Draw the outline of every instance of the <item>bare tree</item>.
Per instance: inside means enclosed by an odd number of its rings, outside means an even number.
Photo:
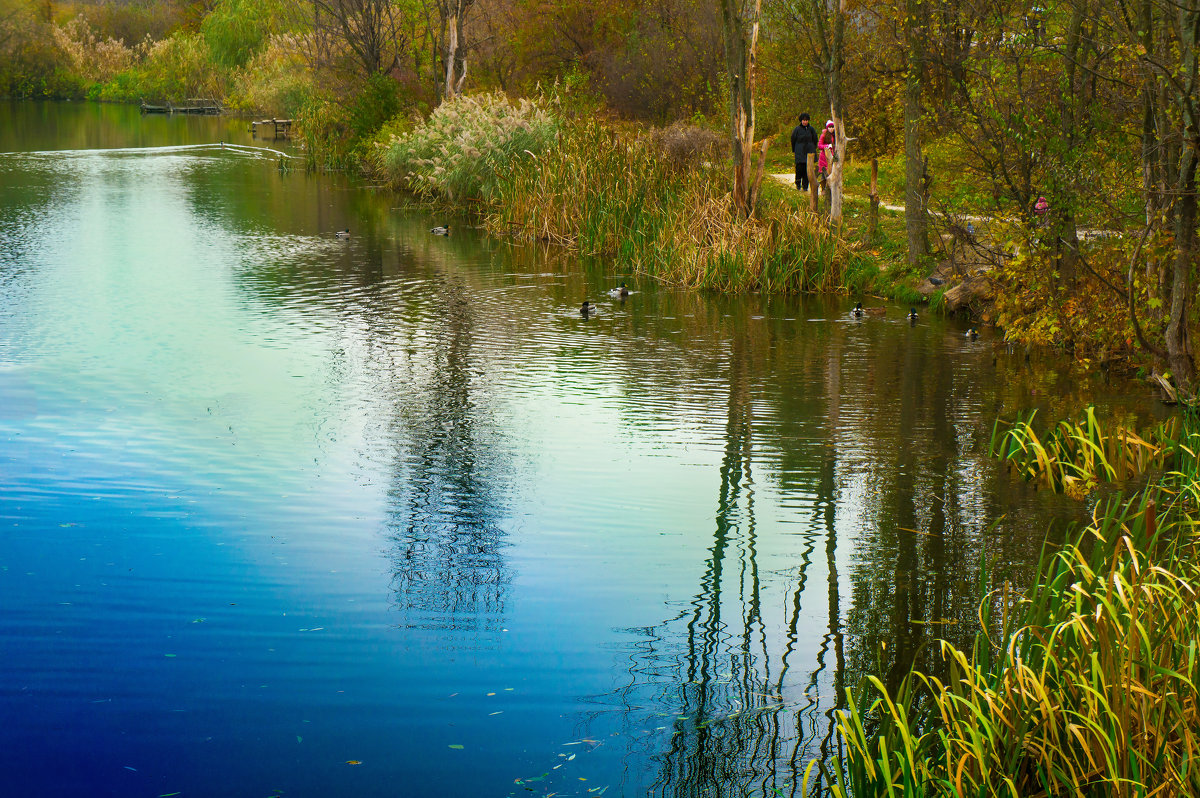
[[[327,57],[331,50],[330,39],[348,48],[363,71],[367,75],[391,71],[398,65],[400,53],[405,49],[405,37],[401,23],[402,11],[389,0],[313,0],[315,32],[326,44],[319,49]]]
[[[755,123],[754,100],[754,72],[761,17],[761,0],[721,0],[724,34],[727,78],[730,88],[732,148],[734,170],[733,199],[738,211],[747,217],[753,213],[757,200],[763,174],[767,141],[763,142],[756,175],[751,177]]]
[[[443,98],[447,100],[452,99],[460,93],[466,78],[467,66],[466,55],[469,49],[464,36],[464,28],[468,14],[476,0],[436,0],[439,22],[441,49],[444,67]]]

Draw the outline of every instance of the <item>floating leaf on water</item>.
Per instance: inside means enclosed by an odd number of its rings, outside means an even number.
[[[504,688],[505,691],[512,691],[515,689],[510,687],[508,688]]]
[[[163,655],[165,656],[163,657],[170,658],[174,658],[178,655],[172,653],[168,653]]]
[[[490,715],[488,716],[494,716],[496,715],[503,714],[503,711],[496,711],[488,714]]]
[[[130,771],[137,772],[137,769],[133,767],[129,766],[124,766],[124,768]]]
[[[494,692],[490,692],[485,695],[489,696],[494,696],[497,694]]]
[[[576,758],[577,754],[573,753],[567,757],[567,761],[570,761]]]
[[[160,794],[157,798],[172,798],[173,796],[177,796],[183,794],[180,792],[171,792],[173,793]]]
[[[448,747],[452,749],[458,750],[462,750],[464,749],[464,745],[460,744],[450,744]]]
[[[363,764],[362,761],[358,760],[349,760],[345,763],[349,765],[355,766]]]
[[[298,735],[296,737],[298,743],[302,743],[302,737]]]

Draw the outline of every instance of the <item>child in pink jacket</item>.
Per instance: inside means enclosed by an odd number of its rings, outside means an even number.
[[[833,120],[828,120],[818,142],[818,151],[819,155],[817,168],[819,173],[823,175],[828,175],[833,155],[832,149],[835,143],[835,132]]]

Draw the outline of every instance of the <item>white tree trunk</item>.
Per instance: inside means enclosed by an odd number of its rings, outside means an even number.
[[[459,43],[457,30],[458,13],[452,13],[447,20],[447,34],[448,38],[446,58],[445,99],[449,100],[453,99],[461,88],[462,83],[460,79],[456,81],[456,72],[455,68]]]
[[[835,145],[831,154],[832,158],[829,173],[829,186],[831,203],[830,208],[830,218],[831,224],[840,224],[843,212],[843,168],[845,160],[846,143],[844,121],[837,108],[831,108],[831,117],[835,125]]]

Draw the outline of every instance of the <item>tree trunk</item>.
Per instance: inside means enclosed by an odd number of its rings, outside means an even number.
[[[905,218],[907,238],[907,263],[914,267],[928,251],[928,220],[924,194],[922,190],[923,166],[920,135],[922,116],[921,99],[927,29],[922,23],[924,13],[922,0],[905,0],[905,40],[907,63],[904,97],[905,187]]]
[[[445,77],[443,88],[443,98],[449,101],[461,93],[465,81],[467,68],[464,41],[464,26],[468,12],[475,0],[440,0],[439,11],[446,40],[444,55]]]
[[[833,19],[828,78],[831,107],[831,117],[835,124],[835,144],[833,154],[833,162],[830,167],[830,221],[832,225],[841,225],[843,210],[843,169],[846,145],[844,117],[844,106],[841,79],[841,69],[843,61],[843,47],[846,7],[847,0],[837,0]]]
[[[1179,45],[1181,68],[1178,74],[1178,84],[1181,88],[1180,127],[1182,135],[1176,196],[1174,273],[1171,288],[1169,321],[1166,332],[1166,344],[1168,365],[1180,394],[1189,398],[1194,395],[1195,367],[1190,345],[1189,322],[1189,305],[1191,298],[1190,276],[1196,253],[1197,202],[1196,189],[1198,119],[1195,103],[1198,79],[1196,46],[1197,29],[1200,25],[1200,8],[1194,0],[1179,10]]]
[[[755,57],[761,14],[761,0],[721,0],[724,31],[726,66],[730,92],[733,174],[733,201],[739,213],[748,218],[754,210],[756,180],[751,177],[755,124],[754,101],[754,77]]]
[[[1184,160],[1181,164],[1179,185],[1180,195],[1176,216],[1175,233],[1176,240],[1169,320],[1166,332],[1167,361],[1175,383],[1181,394],[1188,397],[1192,397],[1195,372],[1188,326],[1190,295],[1190,273],[1196,253],[1195,248],[1197,206],[1196,189],[1196,150],[1189,141],[1185,146]]]

